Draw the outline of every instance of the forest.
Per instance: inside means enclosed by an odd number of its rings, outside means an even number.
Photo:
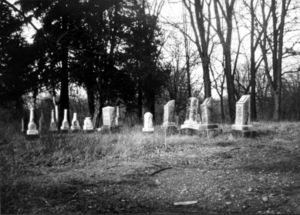
[[[172,2],[153,0],[100,0],[20,0],[16,1],[2,0],[0,5],[1,9],[1,38],[0,100],[2,107],[12,107],[20,113],[29,100],[35,103],[38,94],[48,92],[59,106],[60,120],[64,109],[69,109],[71,92],[75,88],[85,92],[88,114],[96,119],[101,117],[102,106],[124,104],[128,113],[133,113],[140,122],[145,109],[155,114],[155,105],[175,98],[178,112],[184,109],[188,97],[195,96],[202,99],[212,96],[219,102],[220,116],[223,122],[233,122],[235,117],[235,103],[244,94],[251,94],[251,120],[295,120],[300,118],[300,100],[299,33],[298,17],[299,5],[296,0],[245,0],[241,1],[231,0],[183,0],[176,3],[180,9],[176,19],[168,19],[163,13]],[[24,26],[29,27],[33,33],[30,43],[24,34]]]

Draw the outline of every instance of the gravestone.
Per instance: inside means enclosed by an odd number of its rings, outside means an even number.
[[[231,126],[233,130],[242,131],[246,131],[251,129],[249,128],[252,128],[251,122],[251,118],[250,100],[250,95],[243,95],[238,101],[236,104],[236,111],[235,124]]]
[[[62,132],[66,132],[69,131],[70,126],[69,125],[68,119],[67,118],[68,110],[66,109],[64,109],[64,117],[62,123],[61,128],[60,128]]]
[[[38,132],[36,124],[34,121],[34,110],[32,107],[30,110],[30,117],[28,125],[28,128],[26,134],[29,136],[37,136],[39,134],[39,130]]]
[[[57,122],[56,124],[57,121],[55,119],[55,112],[52,108],[51,113],[51,119],[49,129],[50,132],[57,132],[58,131]]]
[[[163,121],[162,128],[166,130],[167,135],[172,134],[176,134],[178,131],[178,129],[176,125],[175,108],[175,100],[171,100],[164,106]]]
[[[214,104],[213,105],[213,100],[210,96],[208,99],[207,97],[201,105],[200,104],[201,116],[201,121],[200,130],[209,130],[218,128],[218,126],[216,123],[216,118],[215,114],[213,110]]]
[[[91,117],[85,117],[83,126],[83,130],[86,132],[90,132],[94,130],[93,122],[92,121]]]
[[[103,127],[110,129],[110,128],[115,127],[116,117],[116,112],[115,108],[111,106],[107,106],[107,107],[102,108],[103,125]]]
[[[74,132],[81,130],[81,128],[79,122],[77,118],[77,113],[73,113],[73,118],[71,124],[71,130]]]
[[[143,132],[148,133],[152,133],[154,132],[153,121],[153,115],[149,112],[148,112],[144,114],[144,126],[142,130]]]
[[[116,106],[115,109],[115,126],[119,126],[120,111],[120,110],[119,106]]]
[[[198,99],[194,97],[190,97],[189,100],[186,112],[186,117],[183,125],[181,125],[181,130],[184,131],[188,131],[188,133],[191,133],[199,131],[199,126],[200,126],[199,122],[197,122],[198,109],[199,103]]]

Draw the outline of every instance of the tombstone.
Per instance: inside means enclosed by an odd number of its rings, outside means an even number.
[[[77,113],[73,113],[73,118],[71,124],[71,131],[76,132],[80,130],[81,130],[81,128],[79,122],[77,118]]]
[[[242,131],[246,131],[251,129],[249,128],[252,128],[251,122],[251,118],[250,100],[250,95],[243,95],[238,101],[236,104],[236,111],[235,124],[231,126],[233,130]]]
[[[37,129],[36,123],[34,121],[34,110],[32,107],[30,110],[30,117],[28,125],[28,128],[26,134],[29,136],[37,136],[39,133]]]
[[[181,130],[185,129],[190,130],[198,131],[200,125],[198,121],[197,123],[197,118],[199,102],[197,98],[193,97],[189,98],[189,101],[186,112],[186,118],[183,125],[181,125]]]
[[[50,132],[57,132],[58,131],[57,122],[56,124],[57,121],[55,119],[55,112],[52,108],[51,113],[51,119],[49,129]]]
[[[60,126],[61,131],[65,132],[69,131],[70,126],[69,125],[68,118],[67,120],[68,110],[66,109],[64,109],[64,116],[61,127]]]
[[[59,110],[58,105],[55,105],[55,121],[58,122],[59,122]]]
[[[176,125],[175,107],[175,100],[171,100],[164,106],[163,121],[162,128],[166,130],[167,135],[175,134],[178,133],[178,129]]]
[[[116,119],[116,112],[115,107],[109,106],[102,108],[103,127],[110,129],[113,127],[115,127]]]
[[[86,132],[90,132],[95,130],[94,129],[93,123],[91,117],[85,117],[83,126],[83,130]]]
[[[119,106],[116,106],[115,109],[115,126],[119,126],[120,111],[120,110]]]
[[[148,112],[144,114],[144,126],[142,130],[142,131],[146,133],[150,133],[154,132],[153,121],[153,115],[149,112]]]
[[[201,116],[201,121],[200,130],[210,130],[218,128],[218,126],[216,123],[216,118],[215,114],[213,110],[214,105],[213,104],[213,100],[210,96],[208,99],[207,97],[201,105],[200,104]]]

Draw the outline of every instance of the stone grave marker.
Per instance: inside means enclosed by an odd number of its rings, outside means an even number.
[[[84,121],[83,128],[84,131],[89,132],[93,131],[94,129],[93,123],[91,117],[85,117]]]
[[[77,113],[75,113],[77,112],[73,113],[73,118],[71,124],[71,130],[74,132],[81,130],[81,128],[79,122],[77,118]]]
[[[186,112],[186,117],[183,125],[181,125],[181,130],[184,129],[189,129],[198,131],[200,126],[198,122],[197,121],[198,110],[199,102],[197,98],[193,97],[189,98],[189,101]]]
[[[243,95],[238,101],[236,104],[236,113],[235,124],[231,126],[233,130],[243,131],[248,130],[251,128],[252,128],[251,122],[251,118],[250,100],[250,95]]]
[[[66,132],[68,131],[70,127],[69,124],[67,117],[68,111],[67,109],[64,109],[64,116],[61,127],[61,131]]]
[[[28,125],[28,128],[26,134],[29,136],[37,136],[39,133],[38,129],[37,131],[37,126],[35,122],[34,121],[34,108],[31,108],[30,111],[30,117]]]
[[[58,131],[57,122],[56,124],[57,121],[55,119],[55,112],[52,108],[51,113],[51,119],[49,129],[50,132],[57,132]]]
[[[142,131],[146,133],[150,133],[154,132],[153,121],[153,115],[149,112],[148,112],[144,114],[144,126],[142,130]]]
[[[110,129],[113,127],[115,127],[116,117],[116,112],[115,107],[109,106],[102,108],[103,125],[103,127]]]
[[[213,100],[210,96],[208,99],[207,97],[201,105],[200,104],[201,116],[201,121],[200,130],[207,130],[214,129],[218,128],[218,125],[216,123],[216,117],[213,115],[215,114],[213,110]]]
[[[164,106],[163,121],[162,128],[166,130],[167,135],[174,134],[178,133],[178,129],[176,124],[175,107],[175,100],[171,100],[165,105]]]

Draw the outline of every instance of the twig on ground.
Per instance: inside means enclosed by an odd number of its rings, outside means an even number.
[[[172,169],[172,168],[170,165],[169,167],[165,167],[153,172],[153,173],[150,174],[150,176],[153,176],[163,171],[170,169]]]

